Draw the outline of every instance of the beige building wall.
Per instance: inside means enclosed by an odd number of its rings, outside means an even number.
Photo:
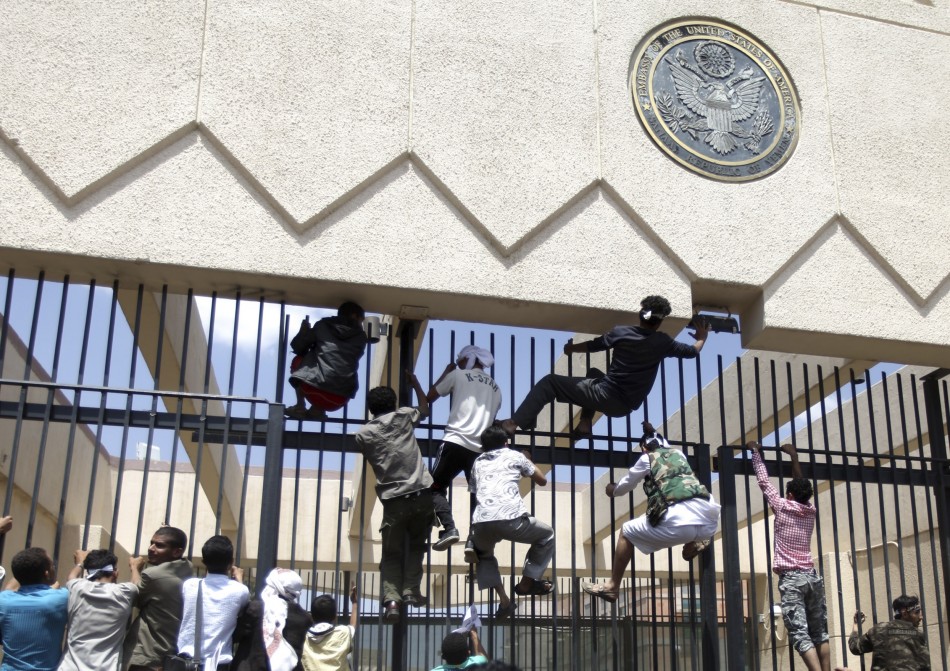
[[[744,0],[512,2],[483,11],[470,3],[405,0],[376,3],[297,1],[277,5],[179,0],[148,4],[77,0],[45,4],[18,0],[6,4],[0,37],[0,260],[26,274],[41,269],[184,287],[263,289],[301,304],[332,304],[349,295],[377,312],[395,314],[403,303],[428,307],[430,316],[596,332],[631,317],[642,295],[660,291],[672,299],[676,329],[698,304],[720,305],[742,315],[746,346],[864,359],[950,365],[948,336],[950,247],[942,242],[950,205],[950,128],[943,119],[943,94],[949,85],[950,17],[945,1],[875,0]],[[734,23],[767,44],[788,70],[801,102],[801,138],[789,163],[765,179],[739,185],[695,176],[661,154],[636,120],[628,85],[630,59],[639,41],[657,25],[687,15]]]

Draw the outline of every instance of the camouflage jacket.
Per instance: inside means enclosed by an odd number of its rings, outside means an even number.
[[[851,653],[858,655],[873,651],[871,671],[918,671],[931,669],[929,650],[924,634],[913,624],[899,619],[875,625],[861,636],[856,633],[850,635],[848,643]]]
[[[656,526],[662,520],[669,505],[679,502],[696,498],[709,499],[710,495],[707,489],[696,477],[682,453],[677,450],[658,447],[649,453],[651,471],[644,484],[644,491],[648,498],[647,516],[651,525]]]

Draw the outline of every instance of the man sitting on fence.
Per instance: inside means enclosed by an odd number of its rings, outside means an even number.
[[[499,597],[499,608],[495,615],[498,620],[509,617],[517,607],[517,601],[505,592],[494,551],[496,544],[502,540],[530,544],[525,560],[522,579],[512,590],[519,595],[544,595],[553,592],[553,584],[542,577],[553,557],[555,549],[555,535],[552,528],[529,514],[519,491],[519,482],[522,477],[528,477],[536,484],[544,486],[548,481],[526,455],[508,448],[508,436],[501,427],[491,426],[482,433],[481,440],[484,453],[475,460],[471,488],[479,502],[473,514],[472,537],[478,559],[476,574],[479,589],[493,588]]]
[[[365,312],[361,306],[353,302],[345,302],[339,307],[337,316],[322,319],[311,327],[308,318],[301,322],[300,329],[291,342],[291,349],[295,355],[292,361],[290,383],[296,391],[296,404],[285,409],[285,415],[295,419],[321,419],[325,414],[342,408],[350,399],[354,398],[358,389],[358,364],[365,350],[368,339],[363,327]],[[305,401],[310,401],[311,407],[307,410]]]
[[[813,493],[812,482],[803,478],[796,449],[791,445],[783,445],[781,449],[791,458],[792,478],[787,481],[785,497],[781,497],[771,482],[760,453],[760,444],[751,440],[746,447],[752,451],[752,461],[758,484],[774,514],[774,538],[773,571],[779,575],[778,589],[781,595],[781,607],[790,643],[802,657],[808,671],[830,671],[831,667],[827,628],[827,612],[823,580],[816,572],[811,552],[811,541],[816,519],[816,508],[810,501]]]
[[[146,557],[130,557],[129,562],[133,575],[138,575],[138,594],[136,603],[139,613],[129,629],[125,643],[127,659],[131,661],[130,671],[161,671],[165,657],[177,650],[177,638],[182,616],[182,582],[194,575],[191,563],[183,557],[189,539],[183,530],[169,526],[162,526],[152,535]]]
[[[644,434],[640,443],[643,454],[619,483],[606,485],[606,494],[614,498],[629,493],[642,481],[648,498],[647,512],[624,524],[617,544],[610,578],[603,584],[588,583],[582,586],[585,592],[610,602],[617,601],[622,578],[633,557],[634,548],[646,554],[684,544],[682,555],[687,562],[707,548],[718,528],[720,508],[704,485],[695,476],[682,451],[671,448],[663,436],[649,422],[643,421]]]
[[[658,330],[664,318],[671,313],[670,301],[660,296],[647,296],[641,303],[638,326],[618,326],[609,332],[593,340],[575,344],[570,339],[564,346],[564,354],[605,351],[613,348],[613,357],[606,375],[596,369],[589,369],[587,377],[574,377],[551,374],[545,376],[531,389],[511,418],[502,422],[503,428],[512,436],[518,428],[531,430],[535,427],[538,415],[547,404],[554,400],[564,403],[573,403],[581,408],[581,417],[573,433],[574,439],[591,435],[593,417],[597,411],[612,417],[622,417],[639,408],[652,388],[661,362],[666,357],[695,358],[702,349],[708,334],[708,327],[705,321],[697,320],[693,336],[695,343],[691,345],[678,342]]]
[[[380,568],[383,594],[384,620],[390,623],[398,622],[401,603],[417,607],[425,606],[425,597],[420,593],[423,574],[423,560],[434,519],[431,484],[433,480],[425,466],[414,434],[415,426],[428,415],[428,401],[416,376],[407,371],[418,400],[418,407],[397,407],[397,395],[390,387],[376,387],[367,396],[368,409],[374,417],[355,434],[356,445],[373,469],[377,480],[376,493],[383,505],[382,546]]]

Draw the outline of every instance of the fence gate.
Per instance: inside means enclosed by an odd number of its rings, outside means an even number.
[[[369,349],[360,366],[360,393],[345,409],[321,421],[286,420],[287,341],[300,319],[330,314],[246,292],[210,293],[35,276],[19,277],[11,270],[0,282],[0,479],[5,514],[14,516],[14,529],[0,540],[0,563],[27,545],[47,547],[65,577],[75,548],[112,548],[127,580],[127,557],[144,553],[153,531],[166,522],[189,533],[188,558],[200,557],[200,546],[212,533],[228,534],[251,587],[274,565],[293,568],[305,579],[304,605],[321,592],[337,596],[341,618],[350,616],[349,585],[357,584],[361,598],[353,669],[429,669],[439,663],[439,643],[473,603],[483,619],[482,640],[490,655],[526,669],[780,669],[805,667],[788,645],[771,566],[772,522],[742,447],[748,439],[761,441],[770,473],[780,488],[791,471],[774,447],[789,441],[798,447],[806,477],[813,481],[819,517],[812,550],[826,589],[832,665],[869,669],[869,663],[848,653],[847,640],[856,608],[878,622],[889,618],[889,602],[901,593],[920,595],[934,668],[947,668],[948,546],[948,370],[751,352],[666,362],[645,405],[626,419],[599,418],[593,438],[570,446],[569,431],[576,408],[549,405],[534,432],[519,434],[515,440],[548,475],[548,486],[523,489],[530,511],[556,528],[557,550],[549,574],[557,587],[552,597],[522,598],[514,618],[495,622],[493,594],[478,591],[460,545],[426,555],[424,590],[429,604],[406,612],[398,626],[382,626],[378,601],[381,509],[352,435],[366,421],[365,390],[382,383],[396,388],[403,403],[412,402],[400,371],[411,367],[428,387],[462,346],[473,342],[493,350],[496,362],[491,372],[505,394],[500,417],[508,417],[533,383],[549,372],[579,375],[610,364],[603,354],[564,358],[561,349],[570,334],[441,322],[409,322],[383,317],[389,333]],[[650,419],[686,456],[722,506],[721,525],[711,550],[687,564],[676,549],[634,557],[616,605],[590,600],[579,584],[608,576],[620,526],[646,508],[642,491],[610,500],[603,487],[635,462],[642,419]],[[438,400],[416,434],[424,456],[434,457],[447,415],[449,400]],[[525,547],[500,544],[496,550],[508,591],[520,576]],[[461,477],[452,488],[451,503],[464,538],[473,504]]]

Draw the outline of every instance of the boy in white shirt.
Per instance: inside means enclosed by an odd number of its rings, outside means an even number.
[[[473,515],[472,537],[478,558],[476,574],[479,589],[494,588],[498,594],[500,606],[494,617],[501,619],[510,616],[517,606],[517,602],[508,596],[503,587],[497,560],[494,555],[494,547],[501,539],[530,544],[525,560],[522,579],[514,588],[515,594],[529,596],[550,594],[554,584],[541,578],[553,558],[555,547],[555,536],[552,528],[529,515],[517,485],[522,477],[529,477],[536,484],[545,486],[547,479],[525,455],[507,447],[508,435],[500,426],[491,426],[483,432],[481,438],[483,453],[475,462],[470,487],[479,502]]]
[[[205,661],[217,656],[218,667],[227,667],[233,659],[232,639],[239,614],[249,601],[249,590],[243,583],[243,570],[233,565],[234,551],[231,541],[226,536],[216,535],[208,539],[202,548],[202,558],[208,573],[204,579],[192,578],[182,583],[183,605],[183,615],[178,637],[178,653]],[[199,584],[202,591],[202,641],[197,652],[195,642],[196,608]]]

